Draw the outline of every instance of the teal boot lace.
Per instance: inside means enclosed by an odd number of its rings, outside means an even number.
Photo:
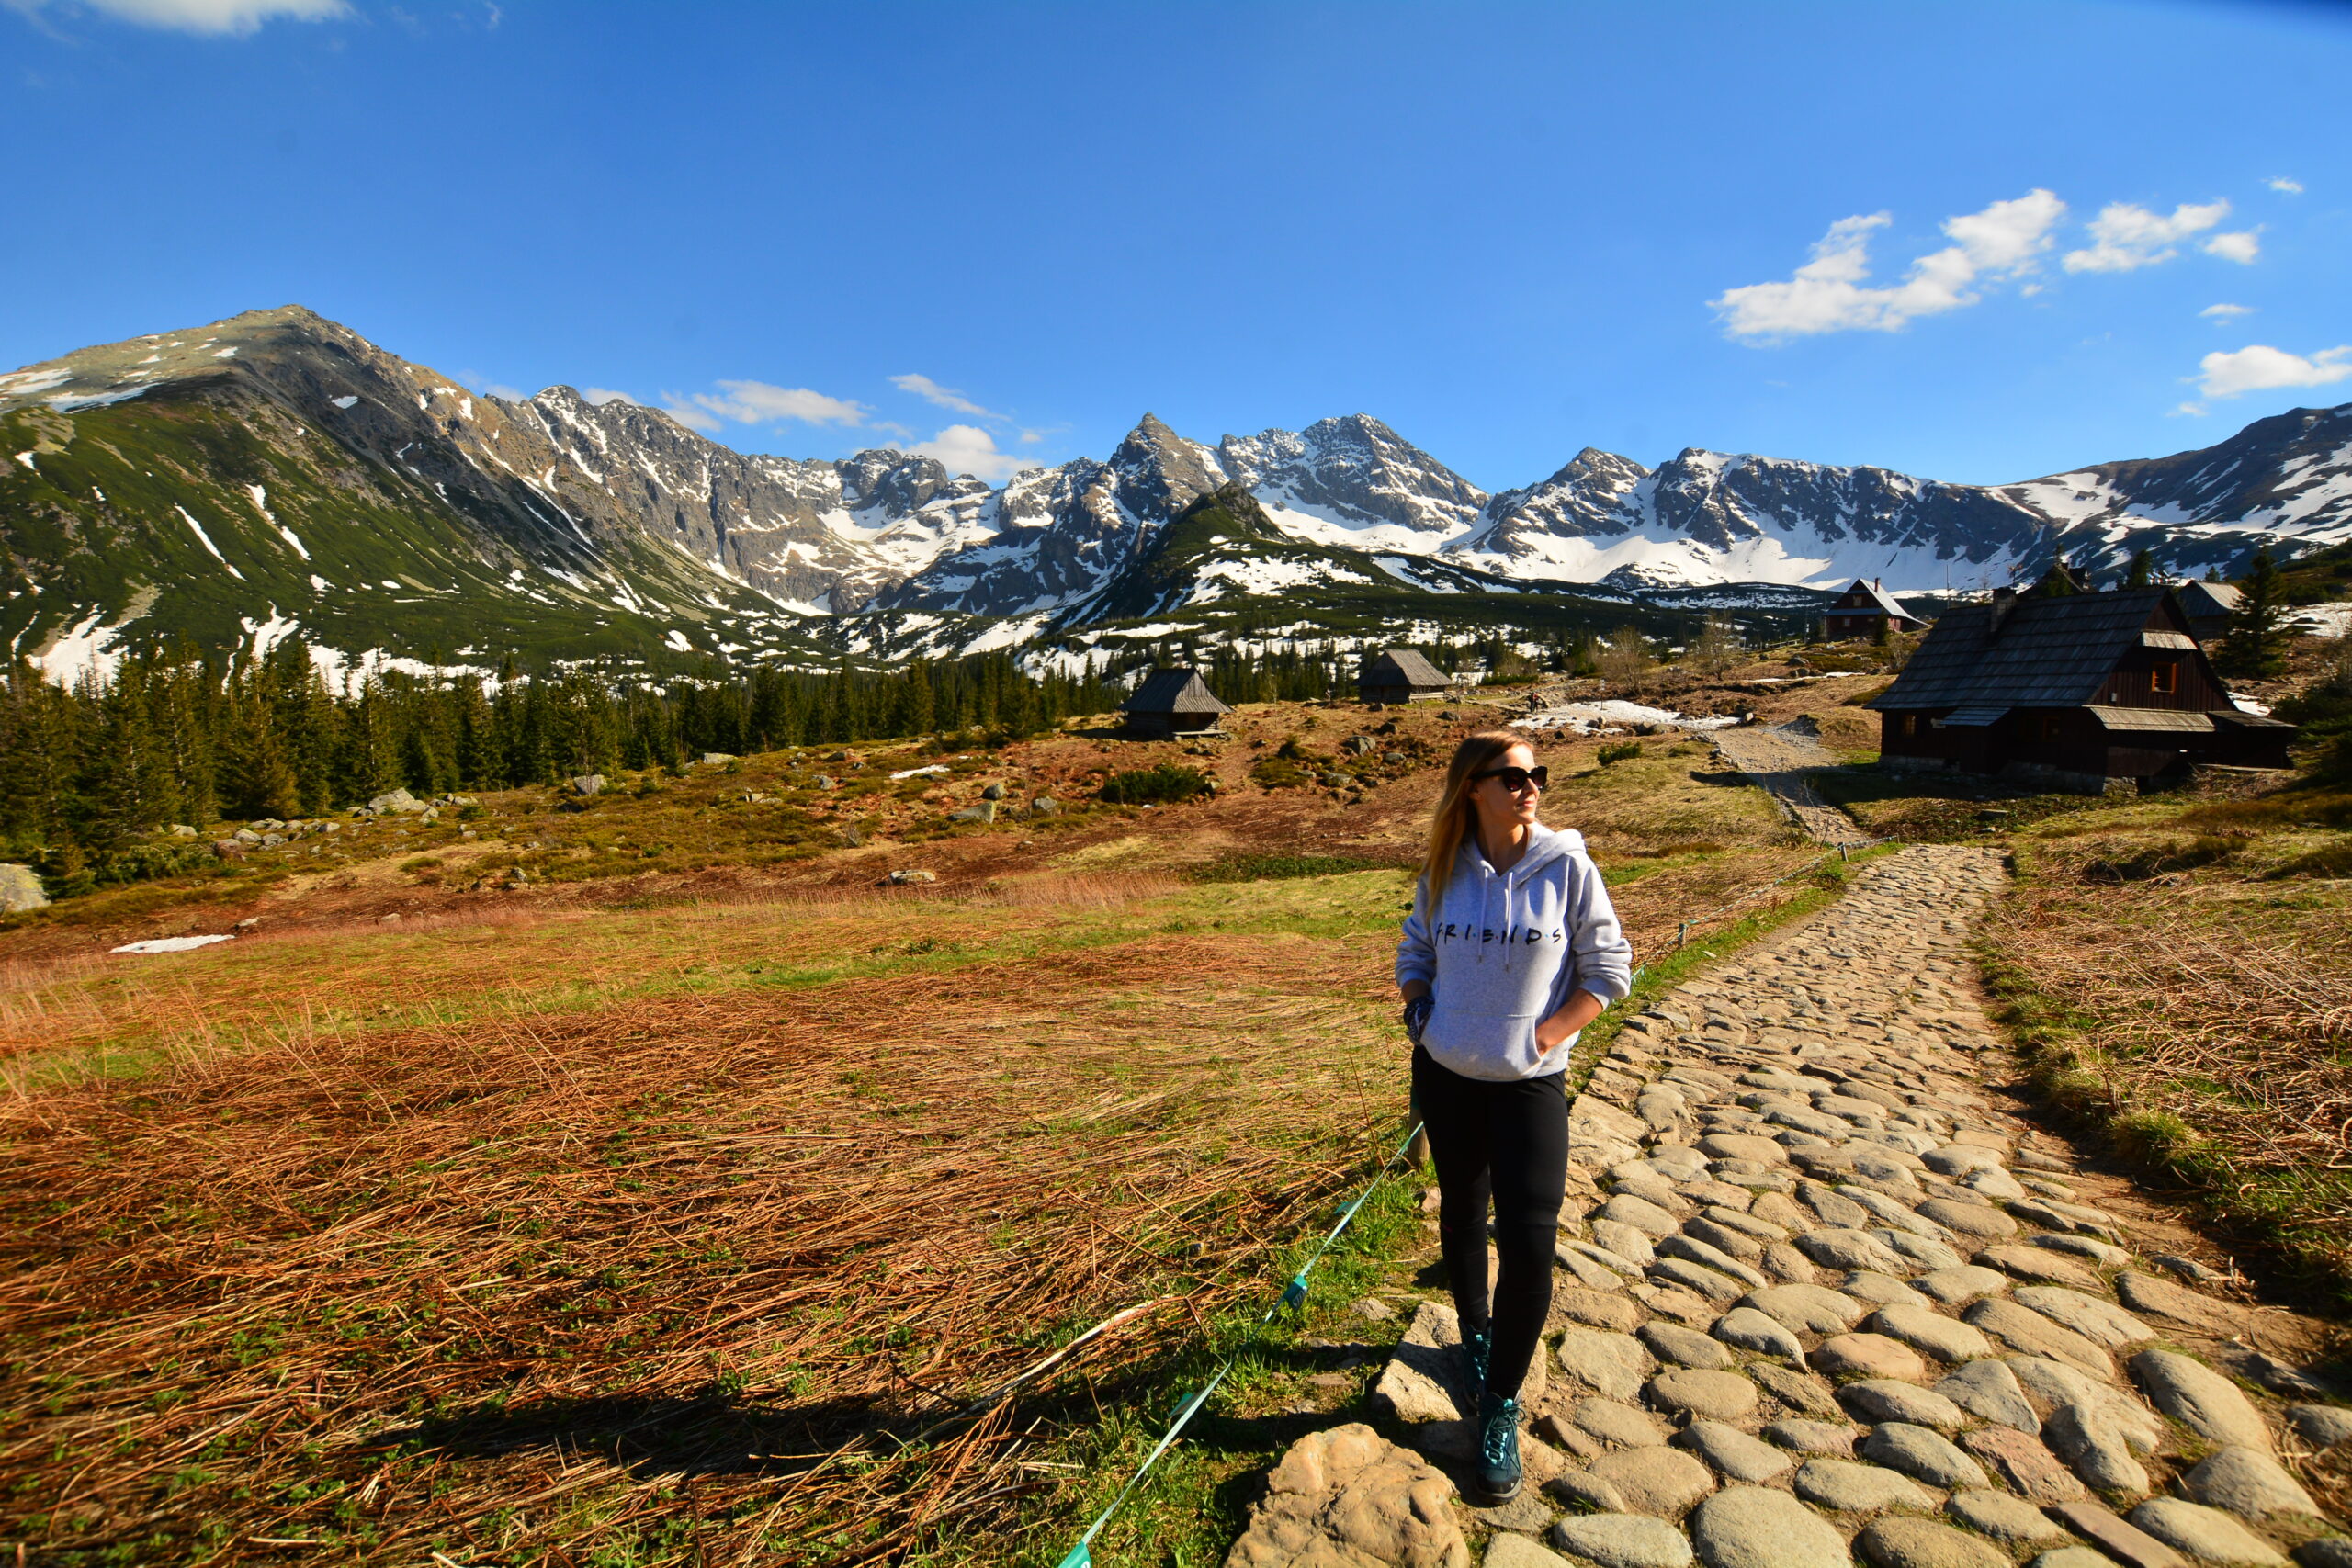
[[[1481,1395],[1478,1477],[1482,1488],[1497,1502],[1506,1501],[1517,1495],[1521,1483],[1521,1467],[1518,1438],[1519,1407],[1515,1398],[1499,1398],[1489,1393]]]

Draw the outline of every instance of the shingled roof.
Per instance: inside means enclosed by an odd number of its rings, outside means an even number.
[[[1121,711],[1130,713],[1220,714],[1232,711],[1230,705],[1221,701],[1207,688],[1195,669],[1179,668],[1156,670],[1129,699],[1121,705]]]
[[[1975,706],[2062,708],[2089,705],[2125,654],[2141,644],[2142,632],[2165,599],[2165,589],[2017,598],[1995,632],[1993,605],[1958,606],[1938,618],[1893,685],[1863,706],[1901,710]]]
[[[1443,688],[1449,684],[1449,678],[1436,668],[1419,651],[1409,649],[1384,650],[1363,665],[1358,679],[1360,684],[1381,686],[1401,685],[1415,688]]]
[[[1874,581],[1857,579],[1846,592],[1850,593],[1859,590],[1870,596],[1880,611],[1891,616],[1917,624],[1920,623],[1920,617],[1905,609]],[[1834,609],[1832,613],[1853,614],[1851,610],[1840,612]]]

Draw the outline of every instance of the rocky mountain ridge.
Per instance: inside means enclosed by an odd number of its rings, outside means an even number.
[[[1368,414],[1202,444],[1148,414],[1109,456],[1026,470],[996,486],[891,448],[826,461],[738,453],[650,409],[558,386],[516,402],[482,395],[297,306],[74,353],[0,378],[0,420],[23,449],[0,480],[0,629],[20,654],[81,653],[166,623],[207,644],[259,643],[282,625],[359,656],[393,647],[485,658],[553,619],[576,655],[651,644],[681,655],[819,657],[842,618],[946,627],[922,649],[939,653],[1069,631],[1149,599],[1158,615],[1259,600],[1303,611],[1311,636],[1318,595],[1377,582],[1433,600],[1564,592],[1605,600],[1745,583],[1816,590],[1872,575],[1897,591],[1987,587],[2063,552],[2115,564],[2143,545],[2182,573],[2238,560],[2261,538],[2319,545],[2352,536],[2352,404],[2261,420],[2216,447],[1993,487],[1951,485],[1894,472],[1689,449],[1656,468],[1589,447],[1541,483],[1488,495]],[[1212,550],[1179,552],[1194,574],[1176,582],[1153,541],[1184,510],[1227,485],[1248,492],[1272,533],[1239,530]]]

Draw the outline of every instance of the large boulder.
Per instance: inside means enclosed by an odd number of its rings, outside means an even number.
[[[17,863],[0,863],[0,913],[11,913],[40,908],[47,906],[49,901],[40,878],[28,866]]]
[[[1443,1473],[1420,1457],[1387,1442],[1360,1422],[1313,1433],[1295,1443],[1269,1474],[1266,1496],[1252,1507],[1248,1528],[1227,1554],[1227,1568],[1469,1568],[1471,1554],[1452,1505],[1455,1488]]]

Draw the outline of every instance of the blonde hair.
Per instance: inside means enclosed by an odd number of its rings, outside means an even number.
[[[1461,845],[1472,831],[1476,812],[1471,798],[1475,775],[1496,764],[1497,760],[1513,747],[1529,745],[1526,737],[1503,730],[1488,730],[1473,733],[1460,742],[1452,759],[1428,836],[1422,870],[1428,892],[1428,908],[1434,909],[1442,901],[1453,871]]]

